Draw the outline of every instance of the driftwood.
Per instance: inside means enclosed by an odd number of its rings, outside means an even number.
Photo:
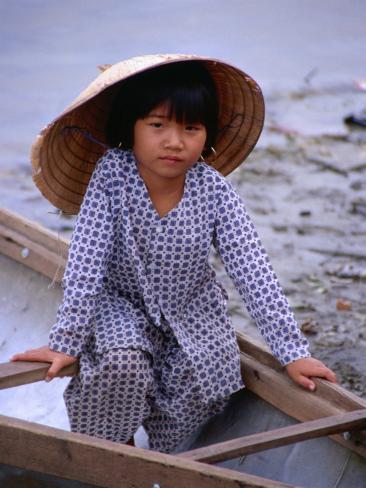
[[[310,251],[313,252],[321,254],[328,255],[336,257],[346,257],[359,260],[365,260],[366,258],[366,253],[361,250],[357,251],[346,250],[338,249],[329,249],[313,248],[309,248]]]

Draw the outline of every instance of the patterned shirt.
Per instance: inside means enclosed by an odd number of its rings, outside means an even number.
[[[234,329],[227,310],[227,294],[215,277],[215,273],[209,262],[210,248],[214,245],[249,312],[275,357],[284,365],[300,358],[309,356],[307,341],[300,332],[263,247],[241,199],[230,183],[217,170],[199,161],[187,172],[182,200],[162,219],[154,208],[132,152],[112,148],[99,160],[91,178],[73,233],[63,284],[64,298],[58,312],[56,323],[50,331],[50,348],[76,357],[90,346],[98,353],[115,348],[139,348],[154,354],[157,334],[168,326],[194,370],[197,383],[205,385],[207,398],[217,397],[218,393],[228,395],[242,387],[238,349]]]

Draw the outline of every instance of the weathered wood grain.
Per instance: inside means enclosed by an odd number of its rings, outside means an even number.
[[[57,282],[61,281],[65,269],[68,250],[68,242],[64,239],[36,224],[4,209],[0,209],[0,252],[5,255],[35,270]]]
[[[238,332],[237,337],[241,352],[242,375],[248,389],[290,416],[301,421],[306,421],[366,408],[366,401],[348,392],[339,386],[320,379],[315,379],[317,387],[316,392],[309,392],[296,385],[287,377],[282,368],[276,360],[262,344]],[[0,252],[53,279],[60,281],[64,271],[68,250],[68,241],[40,226],[11,212],[0,208]],[[18,363],[0,365],[0,387],[4,388],[40,380],[44,378],[48,365],[44,363]],[[366,457],[366,438],[364,433],[357,433],[357,443],[352,440],[346,440],[338,435],[332,436],[336,441]],[[73,374],[72,370],[62,374]]]
[[[50,366],[49,363],[48,363],[17,361],[0,364],[0,390],[44,380],[47,371]],[[77,373],[77,365],[73,364],[61,370],[57,377],[71,376]]]
[[[360,410],[306,422],[281,428],[242,437],[182,453],[179,456],[189,459],[209,463],[214,463],[237,457],[302,441],[332,434],[338,433],[354,429],[361,429],[366,428],[366,409]]]
[[[155,483],[162,488],[244,488],[248,487],[277,488],[291,486],[282,483],[255,476],[220,468],[173,456],[131,447],[79,434],[72,433],[8,417],[0,416],[0,463],[75,480],[107,488],[152,488]]]
[[[297,385],[285,374],[271,368],[249,355],[242,352],[241,357],[242,376],[247,388],[272,405],[291,417],[303,422],[329,416],[366,408],[366,401],[346,391],[339,386],[320,379],[314,379],[318,389],[314,392],[308,391]],[[348,441],[339,435],[330,436],[337,442],[366,458],[366,436],[364,432],[360,432]]]
[[[68,253],[68,240],[60,236],[46,228],[16,213],[10,211],[4,208],[0,208],[0,224],[5,228],[10,229],[26,237],[34,243],[38,244],[51,251],[57,254],[60,254],[66,260]]]

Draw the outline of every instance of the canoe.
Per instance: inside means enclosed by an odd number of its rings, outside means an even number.
[[[68,242],[31,221],[3,209],[0,213],[0,297],[1,303],[0,336],[0,461],[0,487],[65,487],[188,488],[281,487],[285,486],[355,488],[366,487],[366,401],[337,386],[317,378],[317,390],[313,393],[305,391],[291,382],[263,344],[238,331],[237,336],[241,352],[243,378],[247,388],[233,396],[226,410],[201,427],[183,443],[174,455],[160,454],[141,447],[132,447],[69,432],[61,394],[68,378],[58,379],[48,384],[42,381],[47,367],[44,363],[7,362],[12,353],[45,343],[61,297],[60,283],[67,258]],[[72,368],[62,374],[75,374]]]

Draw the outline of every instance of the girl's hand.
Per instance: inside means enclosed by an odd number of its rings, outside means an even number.
[[[324,365],[320,360],[310,357],[297,360],[291,363],[286,366],[286,370],[291,379],[296,383],[312,391],[316,390],[316,385],[311,379],[311,377],[318,377],[323,378],[333,383],[337,382],[335,373]]]
[[[65,367],[70,365],[76,362],[77,358],[66,354],[53,351],[47,346],[43,346],[38,348],[25,351],[24,353],[15,354],[10,360],[13,361],[32,361],[47,362],[52,363],[46,374],[45,381],[49,382]]]

